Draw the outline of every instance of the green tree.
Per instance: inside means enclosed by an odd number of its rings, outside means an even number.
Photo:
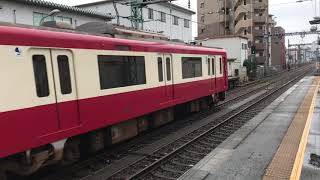
[[[256,71],[257,65],[256,67],[256,63],[254,59],[255,58],[250,58],[253,56],[250,56],[249,59],[246,59],[243,64],[244,68],[245,66],[247,70],[247,74],[249,77],[253,77]]]

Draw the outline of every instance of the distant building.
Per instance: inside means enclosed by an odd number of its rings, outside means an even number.
[[[202,38],[225,35],[240,35],[248,38],[248,47],[255,46],[256,52],[256,60],[257,64],[265,65],[269,55],[269,48],[265,45],[263,35],[268,31],[270,26],[273,22],[272,18],[269,15],[268,0],[198,0],[198,20],[199,24],[198,29],[198,37]]]
[[[85,10],[80,8],[58,4],[41,0],[0,0],[0,22],[4,22],[18,24],[23,24],[30,25],[39,26],[41,19],[54,9],[58,9],[62,12],[55,16],[46,18],[45,21],[53,20],[66,22],[70,24],[74,27],[93,21],[98,22],[106,22],[111,20],[112,16],[108,14],[104,13],[100,13],[93,11],[89,10]]]
[[[145,21],[143,24],[143,30],[153,32],[162,33],[170,39],[175,39],[182,40],[185,42],[190,42],[192,39],[192,22],[191,24],[192,16],[196,13],[191,10],[174,4],[168,3],[158,3],[149,5],[143,9],[143,17]],[[86,4],[78,5],[77,7],[102,13],[109,12],[116,17],[116,12],[113,4],[113,0],[106,0]],[[119,0],[115,0],[117,9],[119,13],[120,19],[120,25],[128,27],[132,27],[131,21],[128,19],[131,15],[131,7],[127,5],[121,4]],[[112,23],[116,24],[118,19],[113,19]],[[120,1],[122,2],[122,4],[125,0]]]
[[[285,67],[286,65],[286,54],[285,37],[283,36],[273,36],[271,39],[271,61],[270,65],[273,66]],[[285,32],[285,30],[281,27],[272,27],[271,29],[271,33],[274,34],[284,34]]]
[[[227,36],[216,36],[212,38],[201,39],[197,39],[198,44],[203,46],[214,47],[222,48],[226,50],[227,51],[228,65],[228,74],[229,78],[239,77],[240,81],[242,82],[247,80],[247,74],[246,67],[242,66],[244,65],[244,61],[248,59],[248,38],[242,36],[234,35],[229,35]]]

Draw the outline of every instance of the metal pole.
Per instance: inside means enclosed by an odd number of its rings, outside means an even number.
[[[254,6],[253,8],[254,4],[254,0],[251,0],[252,4],[251,2],[251,14],[250,12],[251,16],[251,46],[254,45],[255,42],[254,41],[253,29],[254,23],[254,19],[253,21],[254,15]]]
[[[229,18],[230,16],[229,26],[230,34],[234,34],[235,33],[235,29],[234,25],[235,27],[234,22],[235,24],[234,20],[235,16],[234,18],[235,14],[234,10],[235,8],[235,2],[234,0],[230,0],[230,7]]]
[[[267,36],[266,37],[266,48],[265,50],[266,56],[264,64],[265,68],[264,67],[265,71],[265,76],[266,74],[267,69],[268,57],[269,53],[268,51],[269,47],[268,46],[269,40],[268,25],[268,14],[266,17],[265,32]]]
[[[226,7],[226,0],[224,0],[224,35],[226,35],[226,18],[227,14]]]

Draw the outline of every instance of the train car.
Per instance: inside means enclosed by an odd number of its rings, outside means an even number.
[[[144,131],[155,128],[174,120],[174,112],[194,112],[225,99],[228,86],[226,55],[225,50],[175,44],[122,39],[74,32],[15,26],[0,26],[0,80],[1,84],[0,95],[0,171],[16,173],[22,175],[32,174],[44,166],[59,162],[68,163],[76,161],[84,154],[90,154],[133,137]]]

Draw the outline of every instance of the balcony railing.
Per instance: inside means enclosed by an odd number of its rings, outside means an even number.
[[[263,43],[255,43],[255,46],[257,50],[264,50],[265,48],[265,44]]]
[[[245,19],[247,20],[240,19],[242,20],[239,20],[235,26],[235,31],[237,32],[241,29],[246,28],[250,26],[251,26],[251,19]]]
[[[257,56],[256,59],[256,64],[260,64],[260,65],[265,63],[266,59],[266,56]]]
[[[246,14],[248,15],[250,13],[251,9],[250,5],[246,4],[248,5],[244,5],[242,4],[238,6],[237,7],[235,11],[235,19],[238,20],[241,16],[242,14]]]
[[[254,36],[263,36],[264,34],[264,30],[259,30],[261,29],[257,30],[259,29],[254,29],[253,32]]]
[[[267,22],[267,17],[264,13],[262,16],[254,16],[253,20],[255,21],[253,22],[259,23],[263,23]]]
[[[262,10],[267,8],[268,6],[266,1],[262,1],[264,2],[255,2],[254,5],[254,9],[258,9]]]

